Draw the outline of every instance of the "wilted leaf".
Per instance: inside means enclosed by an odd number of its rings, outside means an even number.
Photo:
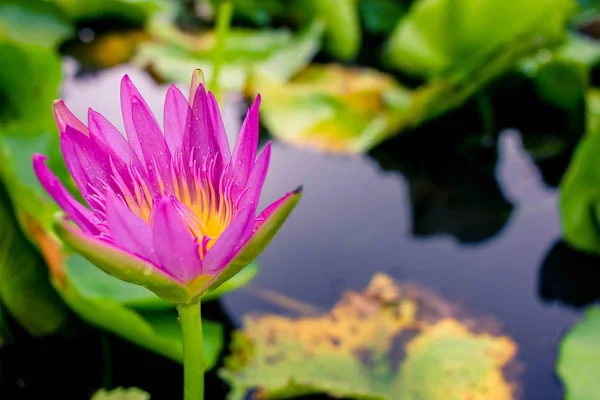
[[[587,122],[586,133],[578,145],[567,170],[560,183],[560,208],[563,231],[565,239],[570,245],[579,250],[592,253],[600,253],[600,160],[597,155],[600,149],[599,114],[600,95],[596,90],[589,90],[587,97]]]
[[[136,388],[129,388],[127,389],[119,387],[110,391],[103,389],[98,390],[92,397],[91,400],[148,400],[152,397],[149,394],[140,389]]]
[[[350,68],[335,64],[323,65],[312,65],[303,70],[289,82],[276,82],[264,75],[254,81],[251,89],[251,93],[261,93],[263,101],[261,108],[262,121],[273,135],[293,144],[335,152],[357,153],[366,150],[379,140],[392,135],[399,128],[401,111],[392,110],[391,103],[396,107],[405,107],[411,101],[411,93],[396,83],[393,78],[375,70]]]
[[[258,388],[258,398],[279,399],[314,393],[325,393],[336,398],[407,400],[419,399],[424,400],[509,400],[515,397],[515,385],[504,377],[502,371],[515,357],[516,345],[510,338],[485,332],[480,322],[456,318],[458,311],[434,295],[414,286],[397,284],[388,276],[378,273],[363,293],[350,292],[327,314],[320,317],[290,318],[274,315],[249,316],[245,318],[244,330],[236,335],[232,347],[232,355],[226,362],[226,367],[220,371],[221,376],[232,384],[231,400],[243,399],[248,390]]]
[[[483,87],[502,73],[512,68],[518,59],[548,44],[542,37],[532,36],[510,44],[475,67],[431,79],[412,91],[401,86],[390,76],[375,70],[344,67],[334,64],[309,66],[287,83],[271,80],[269,75],[259,74],[247,92],[253,93],[263,94],[262,120],[274,136],[296,145],[334,152],[349,153],[364,152],[392,136],[405,132],[458,107]]]
[[[219,86],[227,90],[242,91],[248,79],[256,71],[262,71],[278,81],[284,81],[306,65],[319,49],[323,28],[321,24],[315,23],[295,36],[288,30],[255,31],[244,29],[233,29],[228,36],[223,64],[219,76]],[[155,74],[168,81],[189,83],[189,71],[198,68],[202,69],[207,81],[211,80],[213,69],[212,51],[216,40],[215,33],[211,31],[200,33],[194,35],[181,32],[159,22],[155,22],[151,32],[164,43],[148,43],[141,45],[133,62],[143,67],[150,67]]]
[[[566,32],[566,21],[575,7],[574,1],[568,0],[492,0],[483,2],[476,0],[418,0],[413,3],[406,17],[401,20],[391,36],[386,51],[387,59],[395,66],[407,72],[423,76],[437,76],[448,71],[469,70],[485,62],[493,55],[514,43],[533,36],[543,41],[548,38],[560,39]]]
[[[565,400],[592,400],[600,398],[600,382],[597,378],[600,367],[600,308],[591,308],[588,312],[586,318],[572,328],[563,339],[560,345],[557,366],[557,372],[565,387]]]

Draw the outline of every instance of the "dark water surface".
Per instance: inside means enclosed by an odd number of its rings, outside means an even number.
[[[346,289],[363,289],[376,271],[383,271],[402,282],[415,282],[434,290],[451,303],[458,303],[472,315],[495,318],[518,345],[518,360],[525,366],[521,376],[522,399],[557,400],[563,397],[561,385],[554,373],[557,348],[561,335],[583,314],[578,307],[598,297],[586,266],[596,260],[573,252],[561,242],[556,190],[544,186],[539,170],[522,147],[518,131],[505,130],[495,138],[488,138],[474,147],[453,147],[434,138],[420,147],[404,139],[393,140],[365,156],[332,156],[295,148],[275,141],[269,174],[263,192],[264,205],[303,183],[304,197],[282,230],[260,258],[262,269],[250,287],[224,296],[221,310],[215,308],[211,313],[225,312],[234,324],[239,326],[245,313],[256,311],[291,312],[256,295],[257,290],[274,290],[289,297],[328,310]],[[84,394],[103,384],[103,344],[112,348],[112,385],[138,386],[150,392],[153,400],[180,398],[180,367],[108,335],[106,341],[91,328],[85,337],[25,341],[3,350],[0,384],[11,389],[0,393],[1,399],[28,398],[43,385],[51,389],[42,393],[60,396],[57,387],[64,386],[64,398],[85,398]],[[90,105],[113,121],[119,122],[118,89],[121,75],[128,71],[161,120],[164,87],[155,87],[148,76],[125,67],[70,81],[64,87],[65,102],[82,118]],[[208,399],[221,399],[225,387],[212,378],[216,391]],[[237,123],[235,106],[226,112],[234,130]]]

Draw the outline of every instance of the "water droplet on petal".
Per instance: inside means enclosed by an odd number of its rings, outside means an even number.
[[[142,273],[145,277],[146,276],[150,275],[152,271],[152,267],[150,266],[145,266],[144,268],[143,266]]]

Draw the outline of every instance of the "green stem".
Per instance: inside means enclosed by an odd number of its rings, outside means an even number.
[[[177,307],[179,313],[182,332],[184,364],[184,400],[204,400],[204,378],[205,366],[202,329],[201,312],[201,302],[198,300],[190,304],[182,304]]]
[[[220,0],[217,15],[216,29],[217,33],[215,46],[213,50],[213,72],[209,87],[215,94],[218,100],[219,98],[219,90],[218,77],[225,57],[226,49],[226,40],[228,35],[234,8],[234,4],[233,0]]]

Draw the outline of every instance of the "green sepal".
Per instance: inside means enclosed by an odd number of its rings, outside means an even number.
[[[234,276],[241,270],[253,261],[267,246],[288,217],[298,202],[301,196],[302,186],[290,194],[264,222],[254,233],[249,240],[223,270],[204,286],[198,293],[210,292],[215,290],[224,283]]]
[[[191,296],[190,292],[187,287],[173,277],[166,274],[142,259],[128,254],[123,251],[78,232],[62,214],[55,220],[54,229],[61,240],[92,263],[107,273],[124,281],[144,286],[166,301],[173,303],[182,303],[187,301]]]

